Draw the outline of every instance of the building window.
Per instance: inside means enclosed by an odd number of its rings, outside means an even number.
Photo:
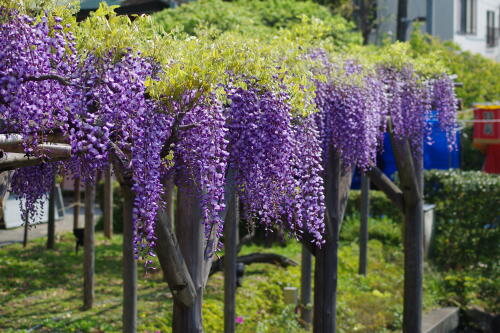
[[[460,4],[460,33],[467,34],[476,34],[476,27],[477,5],[477,0],[459,0]]]
[[[495,12],[493,11],[488,10],[486,14],[487,14],[487,21],[486,19],[487,27],[486,29],[487,33],[486,39],[488,48],[489,47],[495,47],[497,43],[497,39],[495,25]]]

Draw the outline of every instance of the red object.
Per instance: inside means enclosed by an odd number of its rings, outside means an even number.
[[[478,146],[486,144],[500,144],[500,106],[481,106],[474,110],[474,120],[480,120],[474,123],[474,145]],[[487,122],[487,120],[495,120],[495,122]]]
[[[487,146],[486,151],[486,158],[484,164],[484,171],[487,173],[500,174],[500,144],[491,144]]]

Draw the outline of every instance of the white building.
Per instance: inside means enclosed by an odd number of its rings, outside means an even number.
[[[500,62],[500,47],[499,42],[500,28],[500,0],[408,0],[408,15],[407,19],[413,21],[427,19],[428,15],[432,17],[428,26],[423,22],[423,30],[430,30],[431,34],[438,37],[442,40],[450,40],[460,45],[462,49],[477,53]],[[376,43],[386,38],[396,38],[396,28],[398,0],[379,0],[377,14],[378,25],[373,37]],[[433,4],[428,7],[428,3]]]

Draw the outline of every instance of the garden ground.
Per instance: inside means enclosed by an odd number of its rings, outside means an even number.
[[[44,248],[44,239],[33,240],[25,250],[18,244],[6,246],[0,250],[0,329],[4,332],[117,332],[121,330],[122,283],[121,276],[121,235],[115,235],[112,240],[107,240],[99,232],[97,236],[96,259],[96,295],[94,309],[82,312],[82,279],[83,251],[75,255],[73,234],[60,234],[56,250],[50,251]],[[386,332],[399,331],[402,317],[402,287],[403,283],[402,252],[398,245],[389,245],[390,241],[371,240],[369,244],[369,260],[368,275],[364,277],[357,274],[358,246],[351,240],[357,224],[348,219],[343,232],[344,237],[340,251],[340,269],[338,309],[339,332]],[[242,287],[237,290],[237,315],[243,317],[243,323],[237,327],[238,332],[304,332],[296,318],[293,308],[285,306],[281,290],[288,286],[300,287],[300,266],[284,268],[263,264],[247,265]],[[141,264],[139,272],[138,300],[139,332],[171,332],[172,296],[162,277],[160,270],[146,272]],[[217,273],[210,278],[204,298],[204,324],[207,332],[221,332],[223,328],[223,274]],[[300,263],[301,246],[296,241],[288,241],[286,246],[276,246],[269,248],[254,245],[243,247],[241,254],[256,252],[272,252],[282,254]],[[425,306],[429,309],[437,306],[438,300],[435,285],[437,280],[433,274],[427,276]],[[400,232],[397,224],[384,219],[371,221],[373,228],[382,229],[397,238]]]

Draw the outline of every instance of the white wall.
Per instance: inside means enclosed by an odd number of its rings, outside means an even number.
[[[464,35],[459,33],[460,29],[460,22],[458,18],[460,17],[458,2],[459,0],[455,0],[454,12],[455,22],[454,26],[455,34],[454,33],[453,41],[460,45],[462,49],[481,54],[496,61],[500,61],[500,47],[498,42],[495,48],[487,47],[486,40],[486,36],[487,32],[486,27],[486,15],[487,10],[491,10],[495,12],[495,27],[498,29],[500,23],[500,0],[477,0],[477,33],[473,35]],[[498,36],[498,30],[497,31],[497,38]]]
[[[481,54],[500,62],[500,44],[493,48],[487,47],[486,40],[486,10],[493,10],[495,13],[495,26],[498,30],[500,26],[500,0],[477,0],[477,29],[475,35],[466,35],[460,34],[460,0],[433,0],[433,35],[443,40],[451,40],[460,45],[462,49]],[[385,38],[390,37],[395,41],[396,35],[397,0],[378,0],[378,28],[376,33],[372,37],[372,42],[379,43]],[[408,19],[414,19],[417,17],[426,16],[427,12],[426,4],[427,0],[408,0]],[[425,21],[422,24],[422,30],[425,31]],[[411,34],[411,29],[409,29],[407,34]]]

